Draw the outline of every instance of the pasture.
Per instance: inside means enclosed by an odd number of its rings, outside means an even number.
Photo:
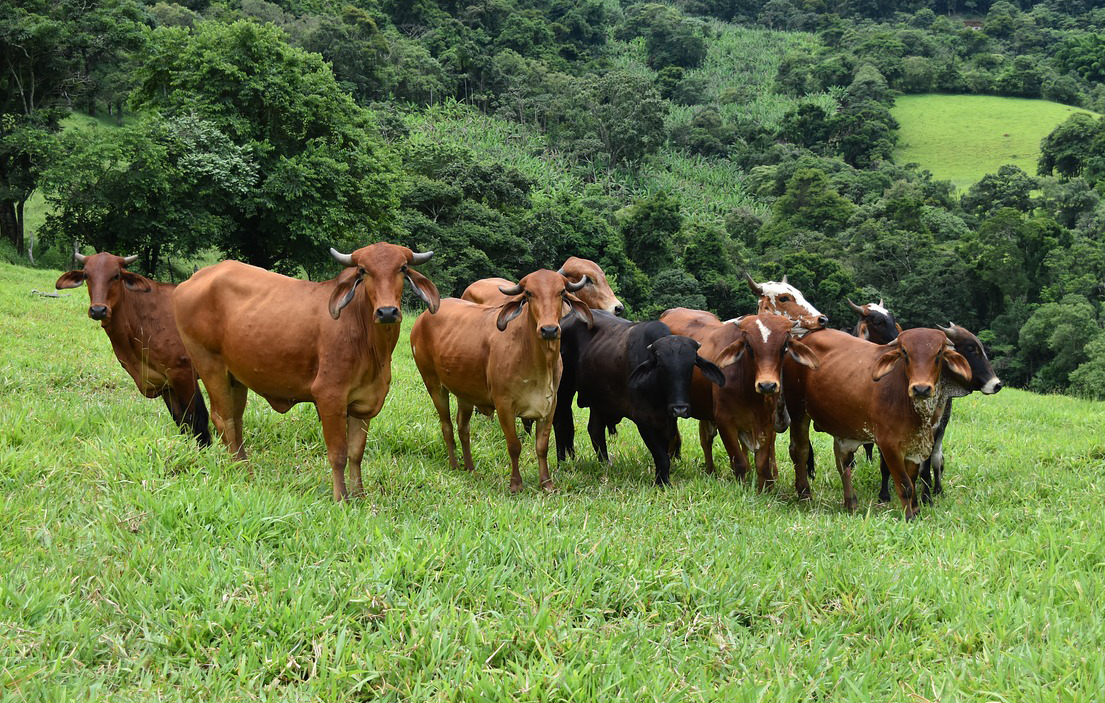
[[[991,96],[927,94],[898,97],[891,114],[900,122],[899,146],[893,157],[899,163],[915,162],[932,173],[935,178],[952,181],[958,189],[964,190],[987,174],[996,173],[1001,164],[1014,164],[1031,175],[1035,175],[1041,140],[1073,113],[1090,111],[1044,100]]]
[[[783,438],[779,445],[781,490],[764,496],[726,475],[704,476],[694,425],[682,420],[685,454],[673,467],[671,489],[656,490],[645,447],[627,422],[611,442],[612,466],[600,465],[577,435],[578,460],[551,468],[560,492],[546,496],[538,487],[531,441],[523,451],[524,492],[511,496],[507,454],[497,425],[478,417],[472,422],[476,474],[449,471],[435,414],[412,361],[405,331],[397,349],[392,393],[369,433],[363,500],[333,504],[320,427],[310,405],[280,416],[252,395],[246,416],[247,463],[234,462],[221,446],[200,451],[177,431],[160,401],[141,398],[114,358],[100,326],[86,317],[86,289],[55,299],[30,295],[31,288],[50,291],[59,272],[0,265],[0,520],[0,698],[6,701],[375,700],[578,700],[1095,701],[1105,696],[1105,528],[1105,404],[1011,390],[959,400],[947,440],[946,494],[914,523],[903,523],[900,506],[877,505],[878,467],[861,461],[856,474],[861,511],[846,515],[828,441],[818,435],[813,501],[797,502]]]

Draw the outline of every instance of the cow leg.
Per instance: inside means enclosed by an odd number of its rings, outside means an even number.
[[[592,409],[588,423],[588,432],[594,448],[601,461],[610,464],[605,433],[608,424],[605,417],[601,417]]]
[[[920,462],[919,468],[917,485],[919,486],[921,495],[921,503],[925,505],[932,505],[932,494],[931,485],[932,477],[931,464],[932,462],[931,457]]]
[[[548,450],[552,426],[551,415],[538,422],[535,440],[535,448],[536,456],[539,468],[539,478],[541,486],[547,491],[552,492],[556,490],[551,479],[548,463]]]
[[[840,442],[834,439],[834,454],[842,483],[844,495],[844,505],[846,510],[853,512],[858,508],[858,502],[854,490],[852,478],[854,463],[854,452],[847,451]]]
[[[574,444],[575,428],[572,410],[572,403],[574,396],[574,391],[569,391],[570,384],[563,375],[557,397],[556,409],[553,418],[553,424],[555,431],[556,450],[558,461],[564,461],[567,457],[575,458]]]
[[[705,470],[708,475],[714,474],[715,468],[712,449],[714,437],[718,432],[714,424],[705,420],[699,420],[699,437],[705,461]]]
[[[879,450],[891,474],[894,478],[897,491],[905,513],[905,518],[908,522],[915,517],[918,510],[912,477],[916,476],[917,464],[906,461],[903,455],[896,449],[890,449],[880,445]],[[908,471],[906,466],[911,466]]]
[[[812,455],[812,445],[809,434],[810,424],[810,418],[806,415],[796,419],[793,413],[790,429],[790,439],[789,452],[795,469],[795,485],[796,493],[800,499],[809,499],[811,495],[807,474],[807,463]]]
[[[681,435],[677,429],[674,435],[669,441],[667,450],[670,462],[681,458],[681,448],[682,442]]]
[[[746,449],[740,440],[738,432],[729,424],[721,424],[718,428],[723,444],[729,457],[730,467],[735,478],[739,481],[743,481],[747,478],[750,466],[747,456]]]
[[[815,457],[814,449],[811,440],[808,444],[808,450],[806,462],[806,472],[809,479],[812,480],[816,478],[815,461],[814,457]]]
[[[930,459],[925,468],[931,463],[932,494],[939,495],[943,493],[942,478],[944,470],[944,455],[942,445],[944,435],[952,414],[952,402],[949,398],[941,419],[934,433],[934,444]]]
[[[869,462],[873,461],[873,456],[874,444],[869,442],[863,445],[866,453],[867,461]]]
[[[516,420],[513,409],[508,405],[496,405],[496,411],[507,445],[507,447],[511,462],[511,474],[510,489],[513,494],[522,490],[523,485],[519,469],[519,462],[521,451],[521,443],[517,435]]]
[[[890,499],[889,484],[891,476],[890,470],[885,459],[880,453],[880,464],[881,482],[879,496],[880,503],[888,503]]]
[[[460,469],[456,458],[455,441],[452,423],[450,417],[450,408],[449,393],[443,386],[436,384],[431,387],[428,381],[427,385],[431,398],[439,417],[440,427],[447,451],[448,460],[452,469]]]
[[[165,391],[162,396],[174,419],[183,432],[190,432],[195,438],[200,447],[210,446],[211,440],[208,413],[196,379],[190,368],[185,374],[176,371],[171,379],[170,388]]]
[[[473,415],[474,406],[470,404],[465,403],[458,398],[457,421],[457,426],[461,444],[465,470],[474,471],[474,463],[472,457],[470,443],[470,422]]]
[[[206,377],[217,379],[212,383],[205,382],[211,403],[212,417],[226,447],[238,460],[246,460],[246,454],[243,443],[242,423],[248,390],[244,385],[234,380],[224,368],[222,370]]]
[[[639,432],[653,458],[655,466],[655,485],[660,486],[670,485],[670,463],[667,453],[668,438],[664,436],[664,432],[659,432],[652,428],[643,427],[638,425]]]
[[[350,430],[345,406],[336,409],[328,408],[316,403],[316,409],[322,425],[324,440],[327,447],[327,455],[332,471],[333,498],[337,503],[344,500],[349,496],[345,480],[345,470],[349,453],[349,445],[348,441]]]
[[[350,482],[349,491],[352,496],[360,496],[364,494],[361,471],[370,420],[351,417],[347,417],[347,439]]]

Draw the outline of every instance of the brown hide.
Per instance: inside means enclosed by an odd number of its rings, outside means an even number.
[[[589,282],[575,295],[591,309],[603,310],[619,316],[624,312],[624,307],[612,290],[602,269],[593,261],[576,257],[569,257],[558,272],[565,276],[574,283],[580,281],[585,275]],[[501,278],[489,278],[476,281],[467,287],[462,294],[461,299],[485,305],[498,305],[506,301],[508,297],[499,291],[499,287],[508,287],[514,285],[511,281]],[[568,310],[564,309],[563,313],[568,315]]]
[[[353,251],[339,277],[322,283],[294,279],[235,261],[226,261],[201,270],[179,286],[173,301],[181,336],[208,391],[215,423],[229,449],[244,459],[241,422],[248,388],[265,398],[280,413],[301,402],[315,403],[320,418],[332,470],[334,499],[347,497],[344,472],[348,459],[353,493],[362,492],[360,469],[369,421],[380,412],[390,386],[392,353],[400,333],[400,301],[405,278],[434,312],[440,300],[433,283],[409,267],[414,254],[406,247],[381,242]]]
[[[806,476],[809,424],[833,436],[837,464],[844,486],[846,508],[855,509],[856,505],[847,458],[861,442],[876,442],[894,478],[908,520],[915,516],[918,508],[913,488],[920,462],[932,451],[933,428],[941,416],[946,400],[938,389],[941,374],[950,372],[969,379],[970,373],[966,360],[952,349],[942,331],[929,329],[906,330],[889,345],[876,345],[843,332],[827,329],[806,335],[802,340],[820,360],[820,367],[815,371],[788,359],[784,362],[784,393],[792,421],[790,450],[796,473],[796,488],[800,496],[809,496],[809,485]]]
[[[485,306],[458,299],[445,299],[437,316],[421,315],[411,331],[412,353],[437,411],[452,468],[458,468],[449,405],[449,393],[458,397],[457,417],[465,468],[473,470],[469,441],[469,422],[474,408],[486,413],[496,411],[507,442],[512,464],[511,491],[519,491],[523,487],[518,467],[521,445],[516,432],[515,417],[537,421],[536,450],[542,487],[553,488],[547,465],[548,442],[562,368],[560,353],[560,319],[563,304],[590,323],[590,312],[586,305],[566,290],[569,280],[556,272],[541,269],[524,277],[518,285],[522,291],[497,306]]]

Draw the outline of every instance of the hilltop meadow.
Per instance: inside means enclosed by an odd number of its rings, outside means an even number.
[[[548,496],[538,488],[532,449],[523,452],[524,492],[511,496],[507,455],[497,425],[477,417],[473,424],[475,474],[449,470],[435,415],[410,356],[406,333],[418,311],[407,311],[387,405],[372,425],[365,462],[366,497],[345,505],[332,503],[319,422],[308,405],[281,417],[252,395],[245,419],[250,460],[235,463],[220,445],[201,451],[177,432],[160,401],[140,398],[87,309],[84,288],[57,299],[40,297],[60,272],[0,265],[0,483],[3,487],[0,541],[0,698],[5,701],[294,700],[723,700],[738,701],[1099,700],[1105,689],[1105,626],[1098,608],[1105,594],[1103,403],[1015,390],[958,400],[946,444],[947,492],[913,524],[903,522],[900,507],[877,505],[878,467],[862,461],[857,471],[860,512],[846,514],[826,437],[816,437],[818,472],[811,502],[796,501],[785,445],[780,439],[780,490],[763,496],[724,473],[705,477],[692,423],[681,421],[685,456],[673,466],[671,489],[654,488],[647,453],[633,426],[623,423],[611,446],[613,465],[601,465],[585,445],[575,461],[552,468],[559,492]]]

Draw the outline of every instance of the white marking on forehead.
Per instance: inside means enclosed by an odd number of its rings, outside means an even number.
[[[762,341],[766,344],[770,336],[771,332],[764,324],[761,320],[757,319],[756,324],[760,332],[762,339]]]
[[[889,316],[890,314],[888,310],[884,307],[876,303],[869,303],[867,306],[869,309],[883,314]]]
[[[773,281],[769,281],[761,284],[762,294],[770,298],[772,307],[777,310],[777,296],[785,294],[790,294],[794,298],[797,305],[803,308],[811,315],[820,317],[821,313],[808,302],[800,291],[791,285]]]

